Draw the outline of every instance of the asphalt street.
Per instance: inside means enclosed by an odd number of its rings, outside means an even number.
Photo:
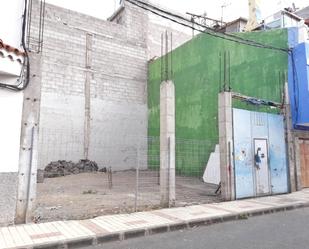
[[[111,242],[101,245],[84,248],[87,249],[205,249],[282,249],[309,249],[309,208],[301,209],[254,217],[247,219],[216,224],[184,230],[159,234],[143,237],[116,242]]]

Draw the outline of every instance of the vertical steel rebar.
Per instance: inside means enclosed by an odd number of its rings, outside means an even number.
[[[281,75],[282,77],[280,70],[278,72],[278,94],[282,102],[281,88],[281,84],[282,80]]]
[[[226,51],[224,51],[223,60],[223,91],[226,91]]]
[[[163,33],[161,33],[161,57],[160,61],[161,67],[161,83],[163,80],[163,72],[164,70],[163,67],[164,69],[163,64],[164,64],[163,57],[163,45],[164,47],[163,43],[164,37]]]
[[[170,80],[174,79],[173,78],[173,54],[172,50],[174,49],[172,49],[173,45],[172,47],[173,38],[173,34],[171,31],[170,44]]]
[[[192,39],[194,36],[194,23],[195,21],[192,15],[191,19],[192,27]]]
[[[231,91],[231,78],[230,80],[231,72],[231,62],[230,51],[228,51],[228,75],[229,73],[228,78],[228,91]]]
[[[112,189],[113,185],[112,180],[112,169],[110,166],[107,171],[108,177],[108,181],[109,189]]]
[[[169,80],[168,79],[168,33],[166,29],[165,36],[165,40],[166,38],[165,43],[165,81]]]
[[[222,86],[222,54],[220,51],[219,56],[219,92],[221,92],[222,88],[221,84]]]

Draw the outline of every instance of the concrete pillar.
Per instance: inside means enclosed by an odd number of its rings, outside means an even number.
[[[175,89],[173,81],[165,81],[161,83],[160,90],[160,182],[161,204],[163,207],[167,207],[175,205]]]
[[[86,35],[86,55],[85,62],[86,71],[84,88],[85,104],[85,109],[84,130],[84,158],[88,160],[89,152],[90,139],[90,135],[91,105],[90,87],[91,81],[91,73],[92,55],[92,51],[93,35],[88,33]]]
[[[233,132],[232,109],[232,92],[223,92],[219,94],[219,101],[218,105],[219,109],[218,112],[219,116],[218,120],[219,124],[219,136],[220,158],[220,167],[221,189],[221,195],[224,200],[235,200],[234,176],[233,157],[232,159],[233,153]]]
[[[31,65],[30,82],[28,86],[24,91],[24,97],[22,118],[22,122],[20,142],[19,164],[18,191],[18,198],[16,208],[16,214],[15,223],[20,223],[31,222],[33,217],[32,212],[35,205],[37,176],[38,150],[38,140],[39,118],[41,91],[41,54],[29,53]]]

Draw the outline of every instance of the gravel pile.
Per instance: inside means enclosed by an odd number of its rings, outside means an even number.
[[[83,160],[83,159],[76,163],[69,161],[61,160],[49,163],[45,168],[44,171],[44,178],[51,178],[69,175],[82,173],[89,172],[94,172],[98,171],[98,166],[96,162],[88,160]]]

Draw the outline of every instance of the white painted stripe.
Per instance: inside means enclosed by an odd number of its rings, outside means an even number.
[[[55,229],[61,233],[62,233],[66,240],[67,239],[71,239],[73,237],[71,233],[67,231],[67,228],[63,226],[63,224],[59,221],[57,222],[53,222],[52,225]]]
[[[127,229],[129,228],[117,220],[112,218],[113,217],[105,217],[104,220],[105,223],[109,223],[110,225],[116,229],[116,231],[122,231]]]
[[[0,248],[4,248],[8,247],[4,236],[2,234],[2,230],[0,227]]]
[[[103,219],[96,219],[91,221],[95,222],[94,223],[100,226],[106,230],[110,232],[118,232],[119,230],[119,229],[108,222],[107,222]]]
[[[1,229],[2,233],[2,234],[6,242],[6,246],[9,247],[16,247],[16,245],[7,227],[4,227]]]
[[[13,239],[16,246],[23,246],[24,244],[21,238],[17,232],[16,228],[14,226],[10,226],[8,227],[7,227],[11,236]]]
[[[96,218],[96,219],[91,220],[92,222],[103,229],[104,229],[109,232],[114,232],[114,229],[108,224],[107,224],[100,220]]]
[[[144,227],[148,227],[146,226],[150,224],[146,221],[147,220],[142,219],[135,215],[133,217],[133,215],[129,217],[119,217],[118,215],[117,219],[122,222],[125,226],[129,227],[129,229],[134,229]],[[129,224],[133,222],[138,222],[141,221],[146,222],[143,224]]]
[[[154,215],[155,214],[147,213],[139,213],[138,216],[142,219],[147,220],[151,225],[155,225],[168,224],[169,222],[170,221],[162,217]]]
[[[24,246],[25,244],[24,242],[17,231],[17,229],[15,227],[11,226],[9,227],[8,228],[8,229],[15,242],[16,246]]]
[[[81,237],[89,236],[88,232],[87,235],[83,230],[79,229],[80,225],[78,222],[74,221],[71,221],[67,223],[68,227],[75,231],[76,234]]]
[[[51,231],[53,233],[61,232],[54,226],[53,227],[53,223],[55,223],[55,221],[51,222],[49,222],[43,223],[48,227],[49,231]]]
[[[81,223],[80,225],[79,221],[73,221],[73,223],[75,227],[75,229],[77,229],[78,230],[80,234],[90,236],[95,236],[95,233],[94,233],[86,227],[84,227]]]
[[[45,232],[36,224],[31,224],[27,226],[29,227],[27,228],[32,229],[33,233],[31,235],[35,236],[36,235],[44,234]],[[32,240],[36,243],[44,243],[48,242],[48,238],[40,238],[38,239],[34,239]]]
[[[37,228],[38,226],[39,228],[42,232],[42,234],[46,234],[54,232],[50,230],[46,225],[47,224],[42,223],[41,224],[37,224]]]
[[[70,225],[71,221],[58,221],[57,224],[61,224],[61,225],[63,228],[64,229],[69,233],[67,234],[70,234],[72,238],[76,238],[79,237],[78,231],[77,233],[74,228],[73,230],[72,227]]]
[[[33,243],[33,242],[29,236],[27,234],[23,227],[24,226],[16,226],[15,229],[16,227],[16,231],[19,235],[22,240],[24,245],[32,245]]]

